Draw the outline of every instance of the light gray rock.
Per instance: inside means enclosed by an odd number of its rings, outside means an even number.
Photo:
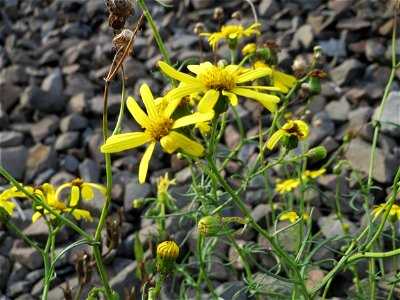
[[[26,171],[26,177],[31,180],[38,174],[48,169],[57,169],[57,156],[55,150],[50,146],[45,145],[41,144],[37,144],[29,150],[29,154],[28,159],[26,165],[27,170]]]
[[[12,249],[11,250],[10,254],[10,258],[18,262],[26,267],[30,270],[34,270],[39,268],[43,265],[43,261],[41,255],[32,247],[26,247],[23,241],[19,241],[17,240],[14,244]]]
[[[291,47],[295,48],[296,49],[303,48],[306,50],[310,49],[314,42],[314,33],[313,33],[311,25],[307,24],[305,24],[298,28],[294,35],[292,40]]]
[[[66,132],[61,134],[57,136],[54,147],[56,151],[62,151],[70,149],[75,148],[79,145],[79,142],[80,132],[71,131],[70,132]]]
[[[71,114],[61,119],[60,125],[60,129],[62,132],[73,131],[78,131],[84,129],[88,126],[88,119],[81,115],[77,114]]]
[[[31,126],[30,131],[33,138],[36,143],[37,141],[37,143],[42,141],[47,137],[56,132],[57,129],[59,125],[59,118],[55,115],[50,115],[46,116],[42,119]]]
[[[87,182],[98,182],[100,178],[100,171],[95,161],[91,159],[87,158],[79,165],[79,170],[80,178]]]
[[[340,86],[343,86],[351,84],[354,80],[358,78],[362,78],[362,76],[364,72],[365,67],[359,60],[352,58],[346,60],[342,63],[336,67],[332,69],[329,73],[330,76],[335,83]]]
[[[394,137],[400,137],[400,91],[391,91],[388,96],[388,98],[383,110],[381,120],[382,123],[381,130],[383,132]],[[375,121],[378,119],[380,107],[377,107],[374,112],[373,119]]]
[[[344,96],[340,100],[336,101],[332,101],[327,104],[325,109],[328,113],[330,118],[334,121],[345,122],[348,118],[348,114],[350,111],[350,105]]]
[[[22,142],[24,137],[23,133],[15,131],[3,131],[1,132],[0,141],[0,147],[6,147],[19,146]]]
[[[0,165],[6,170],[15,178],[18,180],[23,180],[26,168],[27,161],[29,150],[24,146],[18,146],[14,147],[0,148]]]
[[[50,97],[59,97],[62,95],[64,87],[63,80],[63,76],[60,68],[58,67],[57,67],[48,75],[43,79],[41,86],[42,90],[46,91],[47,92],[52,96]]]
[[[258,15],[262,17],[270,18],[271,17],[280,10],[280,7],[278,2],[273,0],[263,0],[259,3],[258,8]]]
[[[125,213],[130,213],[133,209],[133,200],[136,199],[145,198],[150,196],[151,194],[151,187],[149,183],[140,184],[137,178],[134,179],[134,180],[128,183],[125,187],[124,205],[124,209]]]

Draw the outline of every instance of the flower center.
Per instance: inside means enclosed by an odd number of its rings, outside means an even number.
[[[71,184],[72,186],[76,186],[80,187],[83,183],[82,179],[78,178],[77,178],[73,180],[72,179]]]
[[[154,142],[158,141],[169,133],[171,129],[173,124],[173,120],[166,118],[162,116],[160,116],[157,118],[152,120],[148,127],[146,128],[145,132],[150,138],[152,142]]]
[[[239,34],[241,31],[241,27],[233,25],[229,25],[227,26],[223,26],[223,29],[222,27],[221,32],[225,34],[225,36],[230,36],[232,34]]]
[[[207,88],[209,90],[213,89],[219,91],[225,90],[226,91],[231,91],[236,85],[235,80],[235,76],[224,69],[214,66],[212,66],[201,73],[199,77],[204,84]]]
[[[303,131],[301,129],[296,122],[290,121],[289,121],[286,127],[287,128],[283,128],[287,135],[292,136],[304,137],[306,133]]]

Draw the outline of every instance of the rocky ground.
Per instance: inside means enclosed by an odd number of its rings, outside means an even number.
[[[104,157],[99,151],[102,140],[101,126],[104,79],[112,59],[112,33],[108,25],[106,8],[103,0],[0,0],[0,129],[0,164],[22,183],[34,185],[49,182],[57,186],[78,177],[90,182],[104,183]],[[323,85],[322,94],[315,98],[310,110],[309,120],[312,127],[311,146],[324,145],[330,154],[337,149],[345,132],[352,131],[356,136],[343,156],[355,167],[367,172],[373,133],[373,122],[391,71],[391,37],[393,22],[391,1],[353,0],[253,0],[261,25],[262,39],[273,39],[281,46],[280,65],[283,70],[290,71],[294,60],[302,56],[308,62],[314,45],[320,45],[325,55],[325,63],[322,67],[329,74]],[[140,185],[137,179],[138,162],[144,150],[140,148],[113,156],[114,183],[112,213],[124,206],[124,217],[121,247],[106,261],[112,287],[122,293],[124,288],[139,284],[133,275],[136,263],[133,259],[132,247],[134,234],[139,231],[145,245],[154,229],[150,220],[140,219],[139,212],[132,207],[132,200],[139,197],[147,197],[155,194],[155,179],[169,169],[179,184],[173,189],[180,207],[186,206],[187,200],[182,194],[187,191],[191,178],[187,165],[158,149],[151,160],[148,184]],[[223,7],[226,21],[237,9],[244,15],[243,24],[248,25],[253,22],[250,6],[246,1],[171,0],[167,2],[175,6],[169,10],[153,1],[147,1],[172,61],[182,61],[188,58],[199,57],[199,37],[193,34],[195,23],[202,21],[210,32],[218,28],[211,16],[216,5]],[[8,231],[2,230],[0,234],[0,299],[36,299],[40,297],[44,271],[39,255]],[[383,120],[394,124],[383,123],[376,154],[374,180],[379,189],[373,191],[376,203],[384,202],[400,160],[400,129],[399,125],[400,99],[400,69],[395,77],[383,115]],[[146,81],[155,94],[161,94],[166,84],[154,65],[161,57],[149,26],[145,23],[134,44],[134,53],[125,62],[128,94],[138,97],[139,86]],[[63,282],[68,279],[73,289],[77,284],[74,268],[74,257],[81,247],[64,256],[57,264],[57,276],[51,289],[49,299],[62,299]],[[46,238],[46,229],[43,223],[30,224],[32,212],[27,201],[18,201],[19,207],[11,219],[28,235],[42,243]],[[224,299],[231,299],[232,291],[243,286],[224,265],[215,264],[216,277],[212,278]],[[263,182],[255,180],[244,197],[259,220],[263,219],[268,209],[263,192]],[[327,238],[336,234],[339,229],[325,200],[317,199],[316,225],[327,229],[322,234]],[[113,124],[119,110],[121,86],[117,79],[111,86],[109,101],[109,118]],[[238,109],[247,131],[253,132],[257,125],[257,115],[250,110],[252,103],[240,102]],[[345,298],[352,283],[348,273],[340,275],[332,284],[342,288],[333,289],[332,296]],[[364,212],[351,210],[346,196],[342,198],[343,211],[352,227],[358,228]],[[227,149],[235,147],[239,136],[234,124],[228,126],[224,139]],[[182,240],[188,232],[176,222],[169,221],[167,229],[177,241]],[[327,174],[318,183],[329,194],[333,194],[335,175]],[[59,234],[59,252],[67,242],[75,238],[74,233],[66,229]],[[244,161],[250,161],[258,151],[250,146],[242,149],[238,154]],[[350,195],[356,186],[343,175],[341,189],[342,195]],[[92,201],[85,204],[94,216],[99,216],[102,205],[101,201]],[[258,238],[254,233],[240,242],[247,243],[255,242]],[[201,39],[206,57],[211,55],[206,39]],[[227,47],[220,47],[219,54],[223,57],[229,55]],[[227,246],[220,249],[229,257],[235,257]],[[334,254],[327,250],[318,257],[330,258]],[[141,9],[137,9],[135,18],[129,21],[132,29]],[[396,38],[397,54],[400,55],[400,38]],[[126,119],[123,126],[130,128],[135,125]],[[188,250],[196,245],[190,236]],[[6,179],[0,178],[3,188],[7,186]],[[99,282],[98,276],[94,273],[92,282]],[[89,224],[86,230],[93,231],[93,225]],[[299,103],[292,111],[303,108]],[[232,282],[233,288],[223,291]],[[232,173],[242,171],[232,167]],[[172,299],[164,294],[163,299]]]

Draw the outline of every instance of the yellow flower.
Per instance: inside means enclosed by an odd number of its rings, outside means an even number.
[[[292,211],[291,212],[287,212],[280,215],[279,219],[280,221],[289,220],[290,223],[294,223],[296,221],[300,218],[298,214],[296,212]],[[303,216],[303,220],[306,221],[310,218],[309,217],[307,213],[304,213]]]
[[[283,125],[281,129],[274,133],[270,138],[267,143],[267,148],[271,150],[272,150],[280,139],[285,136],[291,137],[295,137],[299,140],[304,140],[308,137],[309,133],[309,129],[308,125],[304,122],[300,120],[289,120],[288,122]]]
[[[295,188],[300,185],[300,180],[297,178],[291,178],[293,179],[288,179],[282,182],[283,183],[278,183],[276,186],[275,191],[280,192],[278,193],[282,194],[285,192],[289,192],[293,190]]]
[[[176,183],[176,179],[169,180],[168,176],[169,178],[167,171],[164,176],[165,177],[159,177],[157,180],[157,187],[158,195],[162,193],[168,193],[168,189],[170,185],[175,185]]]
[[[254,53],[256,51],[257,47],[256,43],[249,43],[245,45],[242,49],[242,53],[244,56]]]
[[[314,179],[320,176],[326,172],[326,169],[323,168],[323,169],[312,171],[308,170],[307,169],[304,173],[302,177],[303,179],[307,179],[309,178]]]
[[[396,221],[400,220],[400,206],[395,204],[393,204],[390,210],[389,215],[389,220],[392,222],[396,222]],[[383,211],[387,211],[386,210],[385,208],[384,210],[385,204],[383,203],[378,206],[376,205],[374,206],[374,210],[372,210],[371,215],[378,215],[382,213]]]
[[[244,71],[237,65],[229,65],[224,68],[212,65],[210,62],[201,63],[200,65],[189,65],[187,68],[198,76],[194,77],[176,70],[164,62],[159,61],[158,64],[162,71],[171,77],[181,81],[180,86],[170,91],[167,97],[176,98],[180,98],[195,93],[201,92],[205,94],[198,104],[198,112],[206,112],[212,109],[219,99],[220,95],[226,96],[232,105],[236,106],[238,103],[237,95],[254,99],[259,102],[271,112],[275,112],[275,104],[281,101],[279,97],[256,91],[257,89],[272,90],[280,90],[276,87],[254,86],[243,86],[237,85],[271,74],[272,70],[269,68],[262,68],[255,70]]]
[[[71,208],[67,207],[65,203],[59,201],[56,197],[53,186],[45,182],[40,188],[35,189],[34,194],[51,208],[60,214],[67,213],[71,212],[75,219],[79,220],[82,218],[86,220],[93,221],[89,211],[81,209]],[[57,217],[52,214],[46,209],[42,206],[39,205],[35,207],[36,212],[32,215],[32,222],[36,222],[43,214],[50,214],[50,219],[54,219]]]
[[[10,201],[10,198],[16,197],[20,192],[14,187],[13,187],[3,191],[0,195],[0,208],[2,208],[7,212],[9,216],[11,216],[16,205],[16,204]]]
[[[255,34],[260,35],[260,31],[254,28],[258,27],[262,24],[258,23],[255,23],[246,29],[243,28],[242,25],[234,25],[222,26],[221,30],[220,32],[210,33],[202,33],[199,35],[204,36],[209,36],[208,42],[212,47],[215,51],[218,41],[221,39],[225,38],[229,44],[230,39],[231,40],[237,40],[243,37],[243,35],[248,36],[252,35],[250,34]]]
[[[148,114],[143,111],[132,97],[128,97],[127,106],[134,119],[145,129],[144,132],[139,132],[127,133],[111,136],[101,148],[101,152],[106,153],[113,153],[137,147],[147,143],[150,143],[142,158],[139,168],[139,182],[144,183],[146,178],[149,162],[157,142],[159,142],[165,151],[171,154],[177,150],[180,149],[194,156],[201,156],[205,148],[202,145],[192,140],[180,133],[173,130],[190,125],[209,120],[214,116],[214,112],[210,111],[206,113],[196,113],[182,117],[176,120],[171,119],[171,116],[181,101],[182,97],[177,97],[171,98],[166,108],[158,109],[155,103],[154,98],[147,84],[143,84],[140,88],[140,93]]]
[[[55,196],[57,200],[59,197],[59,193],[65,188],[71,187],[70,204],[70,206],[73,207],[77,205],[81,195],[84,200],[92,200],[94,196],[94,193],[93,188],[98,190],[104,195],[106,194],[107,190],[107,189],[102,186],[98,184],[92,183],[87,183],[83,182],[83,180],[79,178],[77,178],[68,183],[61,185],[56,191],[56,192]]]
[[[195,128],[198,128],[202,134],[203,133],[205,135],[209,132],[210,132],[211,129],[210,122],[208,121],[204,122],[200,122],[196,124]]]
[[[174,266],[175,262],[179,255],[179,248],[177,244],[175,242],[171,241],[165,241],[161,243],[160,243],[157,248],[157,257],[156,261],[157,271],[164,275],[168,275],[172,270]]]
[[[279,88],[282,93],[288,93],[290,87],[291,89],[295,84],[297,80],[296,77],[275,70],[275,67],[271,67],[272,71],[271,78],[272,76],[272,82],[274,86]],[[258,61],[254,63],[254,69],[269,67],[269,66],[261,61]]]

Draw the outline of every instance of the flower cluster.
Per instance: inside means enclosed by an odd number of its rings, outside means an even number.
[[[298,178],[291,178],[281,182],[278,178],[275,190],[275,191],[280,193],[281,194],[292,191],[294,189],[300,185],[300,179]],[[302,176],[302,180],[305,181],[315,179],[320,176],[324,174],[326,171],[326,169],[321,169],[313,171],[307,170],[305,171]]]

